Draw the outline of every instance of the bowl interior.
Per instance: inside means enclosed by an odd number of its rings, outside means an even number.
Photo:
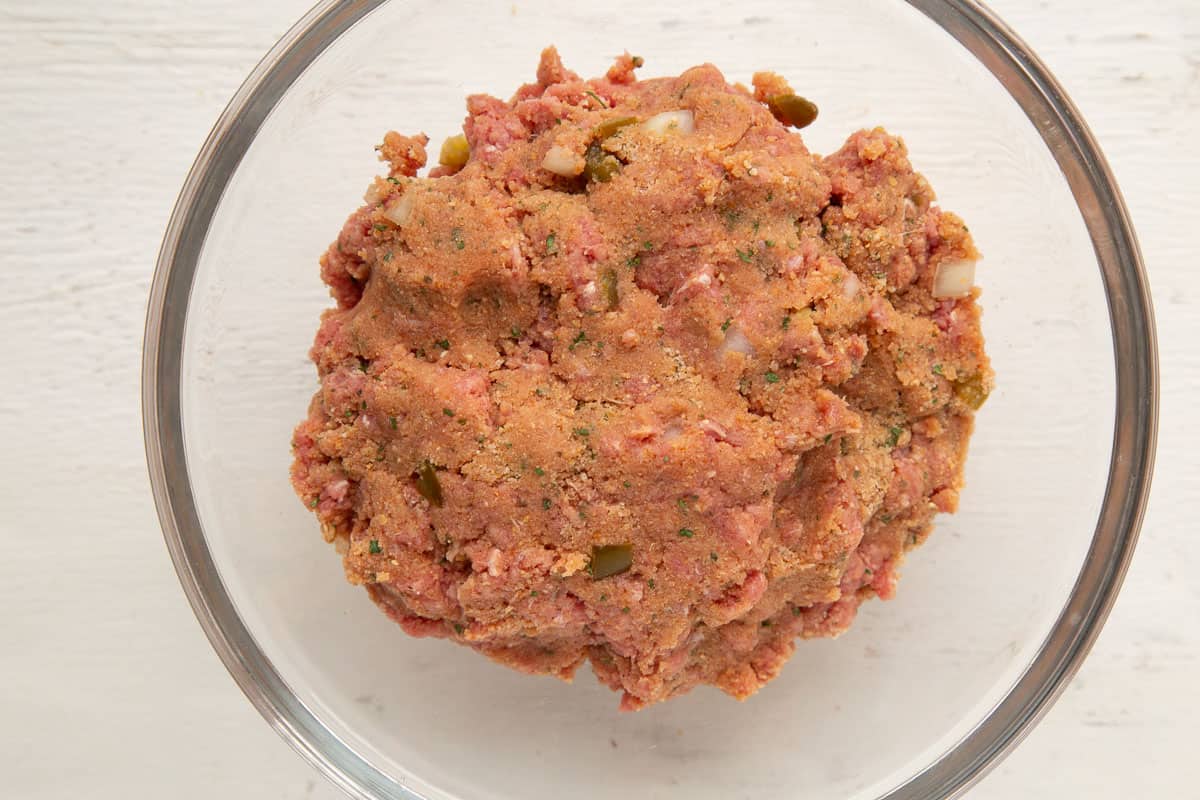
[[[605,4],[391,2],[370,13],[317,58],[269,115],[222,196],[201,254],[187,311],[180,389],[187,462],[203,534],[237,613],[295,696],[339,739],[397,785],[429,798],[556,800],[563,797],[728,798],[879,797],[919,772],[981,721],[1027,667],[1069,596],[1093,533],[1107,477],[1114,411],[1112,336],[1095,254],[1068,186],[1037,132],[991,74],[935,24],[907,6],[887,0],[824,4],[767,2],[652,4],[616,0]],[[288,486],[289,436],[317,383],[307,355],[320,310],[329,304],[315,261],[380,168],[372,148],[388,129],[428,132],[435,145],[462,125],[464,95],[483,91],[505,97],[533,75],[539,49],[551,42],[581,75],[600,74],[622,49],[645,56],[644,75],[669,74],[708,60],[742,83],[757,69],[777,70],[821,106],[820,120],[804,135],[811,149],[827,154],[856,128],[880,124],[905,138],[914,164],[932,182],[943,206],[965,218],[985,256],[977,275],[998,388],[978,417],[959,514],[940,518],[933,537],[907,561],[895,600],[865,604],[854,627],[839,640],[802,642],[781,677],[744,704],[707,689],[633,715],[617,713],[615,697],[583,670],[573,686],[512,673],[448,642],[409,639],[342,578],[340,563]]]

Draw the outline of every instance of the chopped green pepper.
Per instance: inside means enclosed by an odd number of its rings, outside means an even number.
[[[594,181],[602,183],[608,182],[620,171],[621,163],[616,157],[600,148],[598,144],[592,143],[585,152],[585,165],[583,174],[588,181]]]
[[[416,487],[419,492],[433,507],[443,507],[443,497],[442,488],[438,479],[436,469],[430,461],[426,460],[421,463],[417,471],[418,475]]]
[[[619,303],[618,278],[616,271],[612,269],[605,269],[600,273],[599,278],[600,287],[607,306],[607,310],[613,310],[617,308]]]
[[[818,117],[818,109],[816,105],[805,98],[792,93],[771,96],[767,101],[768,108],[776,119],[785,124],[798,128],[803,128],[811,124]]]
[[[603,141],[616,133],[623,128],[638,122],[637,117],[627,116],[622,117],[616,117],[606,120],[595,127],[593,134],[596,141]]]
[[[468,162],[470,154],[470,147],[465,135],[459,134],[446,138],[441,147],[439,157],[439,163],[444,166],[453,167],[461,167]]]
[[[632,566],[632,544],[617,544],[614,545],[593,546],[590,569],[593,579],[600,579],[625,572]]]
[[[977,410],[982,406],[989,396],[989,391],[985,386],[981,375],[977,373],[968,377],[954,381],[954,393],[957,398],[973,409]]]

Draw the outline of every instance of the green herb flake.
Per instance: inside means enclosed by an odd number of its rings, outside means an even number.
[[[396,416],[389,416],[389,423],[392,430],[398,430],[398,422]]]
[[[449,350],[451,346],[450,340],[446,339],[439,339],[434,342],[435,346],[436,346],[442,350]]]
[[[586,94],[595,100],[604,108],[610,108],[609,104],[601,97],[595,92],[591,90],[586,90],[585,93]]]
[[[591,432],[589,428],[585,427],[578,427],[573,430],[573,434],[582,437],[589,437]]]
[[[791,315],[785,315],[781,322],[781,329],[786,330],[790,327],[791,319]]]
[[[780,376],[774,372],[770,371],[764,374],[764,378],[766,382],[772,384],[780,382]]]
[[[533,590],[529,593],[531,597],[535,598],[539,596],[539,592],[537,590]]]
[[[311,509],[316,509],[319,503],[319,498],[315,498],[309,502],[308,507]]]
[[[833,434],[831,433],[827,433],[823,438],[823,442],[824,444],[828,444],[829,443],[831,439]]]
[[[630,488],[632,485],[630,481],[626,480],[623,483],[624,488]]]
[[[556,236],[556,234],[552,233],[546,237],[545,246],[547,255],[554,255],[558,253],[558,246]]]
[[[710,552],[710,560],[714,562],[718,562],[718,554],[714,551],[715,552]]]
[[[763,620],[761,623],[761,627],[765,628],[769,628],[772,624],[771,620],[767,619],[769,620]]]
[[[644,240],[642,244],[645,251],[651,251],[655,248],[652,242],[648,240]]]
[[[889,427],[889,436],[886,443],[887,447],[892,448],[896,447],[903,431],[902,427]]]
[[[369,543],[369,554],[379,554],[383,552],[381,547],[376,539],[372,539]]]
[[[545,475],[544,469],[540,467],[535,467],[534,472],[539,478]]]
[[[586,332],[581,329],[568,346],[568,351],[573,351],[580,344],[587,342],[588,338]]]
[[[934,364],[932,368],[932,372],[938,375],[944,375],[943,368],[941,364]]]
[[[455,412],[449,408],[443,408],[442,411],[444,415],[451,418],[455,417]]]
[[[625,262],[626,266],[635,268],[640,265],[641,262],[640,255],[635,255],[627,258]]]
[[[451,234],[451,239],[455,247],[460,251],[464,249],[466,245],[463,235],[462,229],[457,227],[452,229]]]
[[[459,623],[453,623],[453,627],[457,635],[462,635],[465,629],[463,625]]]
[[[375,231],[383,231],[387,230],[387,224],[377,223],[372,226]]]
[[[398,178],[389,176],[386,181],[395,185],[398,185],[402,182]]]
[[[542,498],[541,502],[543,510],[549,510],[551,507],[551,500],[548,498]]]
[[[655,580],[651,578],[652,579],[648,579],[647,584],[648,588],[653,589],[655,588],[656,584],[655,585]]]
[[[621,609],[622,614],[629,614],[631,610],[630,607],[626,606]]]
[[[514,340],[518,340],[523,336],[523,332],[520,327],[513,326],[510,330],[510,335]]]
[[[774,248],[775,244],[774,240],[766,239],[764,242],[765,246],[769,248]]]
[[[753,250],[749,249],[744,252],[742,250],[735,248],[735,252],[740,260],[746,263],[750,263],[752,259],[753,254]]]
[[[732,324],[732,318],[727,318],[721,325],[721,331],[726,332]]]
[[[694,531],[688,528],[681,528],[678,532],[678,536],[685,538],[692,538],[694,535]]]

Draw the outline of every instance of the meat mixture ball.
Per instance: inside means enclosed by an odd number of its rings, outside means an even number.
[[[932,188],[911,168],[903,142],[880,129],[859,131],[827,158],[811,154],[795,130],[816,112],[773,73],[756,74],[753,89],[731,84],[707,63],[670,78],[636,80],[641,59],[623,55],[602,79],[582,80],[547,49],[536,76],[507,102],[483,94],[468,97],[464,136],[451,138],[426,178],[427,137],[388,133],[378,150],[391,169],[373,183],[320,262],[337,307],[325,311],[311,353],[321,385],[294,437],[293,485],[343,559],[347,575],[410,635],[449,638],[518,670],[569,679],[584,662],[634,710],[708,683],[743,699],[779,673],[799,637],[834,636],[847,628],[864,598],[892,596],[902,556],[928,536],[935,513],[955,510],[973,414],[992,386],[972,280],[977,253],[963,221],[933,204]]]

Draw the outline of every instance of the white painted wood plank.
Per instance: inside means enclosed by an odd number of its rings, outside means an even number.
[[[249,3],[239,0],[22,3],[0,1],[0,243],[0,375],[0,502],[6,546],[0,564],[0,694],[6,797],[336,798],[340,796],[279,741],[241,696],[211,651],[183,600],[160,538],[145,479],[138,407],[138,362],[145,292],[168,211],[197,148],[229,96],[278,35],[306,9],[303,0]],[[1200,150],[1191,144],[1200,125],[1200,12],[1192,0],[1137,4],[996,0],[994,6],[1043,56],[1079,104],[1110,157],[1138,225],[1156,296],[1163,365],[1163,428],[1154,501],[1125,591],[1095,651],[1063,699],[1017,753],[969,795],[973,798],[1187,796],[1200,697],[1194,677],[1200,669],[1200,545],[1193,506],[1200,498],[1200,438],[1191,413],[1200,384],[1200,280],[1192,245],[1200,214]]]

